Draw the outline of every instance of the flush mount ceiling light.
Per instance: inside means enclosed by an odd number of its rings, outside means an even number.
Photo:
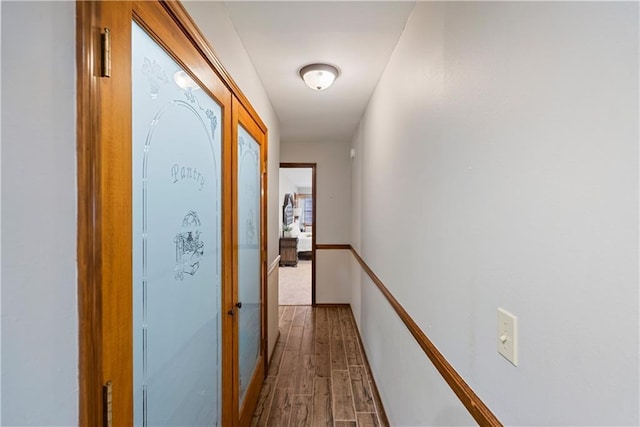
[[[326,64],[321,64],[318,63],[314,64],[310,64],[305,66],[300,69],[299,73],[301,77],[310,88],[319,91],[326,89],[332,85],[334,81],[338,76],[339,73],[336,67]]]

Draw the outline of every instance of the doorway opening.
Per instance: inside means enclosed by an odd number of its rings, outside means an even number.
[[[280,256],[279,279],[279,305],[315,305],[316,300],[315,291],[315,256],[317,227],[316,214],[316,163],[281,163],[279,176],[280,226],[279,250]]]

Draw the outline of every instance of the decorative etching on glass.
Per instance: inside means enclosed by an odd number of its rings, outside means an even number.
[[[255,230],[255,220],[253,210],[249,209],[248,214],[247,212],[246,227],[246,243],[249,244],[254,244],[256,243],[254,239],[255,239],[256,235]]]
[[[189,86],[180,85],[189,75],[138,24],[132,23],[132,79],[133,267],[133,363],[134,427],[174,426],[211,427],[221,425],[222,327],[221,293],[222,275],[222,184],[221,166],[222,150],[222,108],[206,89],[200,87],[189,77]]]
[[[184,95],[187,100],[198,107],[199,110],[203,111],[210,122],[211,129],[212,135],[214,134],[218,124],[217,120],[218,120],[212,110],[203,108],[200,103],[197,97],[194,93],[194,88],[186,88],[184,91]]]
[[[182,222],[182,232],[177,234],[174,240],[176,248],[176,256],[175,279],[182,281],[184,278],[184,274],[194,276],[198,270],[200,265],[200,260],[204,254],[204,243],[200,238],[200,230],[201,222],[196,212],[190,210]]]
[[[205,182],[205,176],[195,167],[185,166],[181,166],[175,162],[171,168],[171,179],[174,184],[186,179],[193,181],[198,184],[198,190],[202,192]]]
[[[166,74],[166,73],[158,63],[154,60],[144,57],[144,62],[142,66],[142,72],[148,79],[150,95],[152,99],[157,99],[160,89],[160,83],[169,84],[169,79]]]
[[[258,170],[259,158],[259,153],[257,143],[252,138],[248,141],[244,136],[239,136],[239,155],[241,164],[241,168],[245,169],[244,173],[253,173]],[[256,217],[254,211],[251,206],[251,204],[247,204],[245,217],[245,240],[244,244],[248,247],[252,247],[257,244],[256,239]],[[248,179],[242,182],[244,199],[251,201],[255,201],[258,196],[257,188],[260,184],[259,179],[257,182],[253,176],[252,179]],[[251,162],[249,166],[244,166],[245,161]],[[240,175],[243,175],[241,171]]]

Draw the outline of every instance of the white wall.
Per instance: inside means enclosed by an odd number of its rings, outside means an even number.
[[[350,154],[353,153],[351,160],[351,221],[350,225],[351,237],[351,246],[360,254],[362,254],[361,235],[362,201],[362,155],[363,151],[362,130],[362,120],[358,125],[353,139],[351,143]],[[351,264],[351,295],[350,304],[357,325],[362,331],[361,314],[361,308],[363,272],[355,257],[352,257]]]
[[[331,244],[348,243],[350,236],[349,228],[351,207],[351,180],[349,150],[349,145],[342,143],[298,143],[282,142],[279,162],[292,162],[317,163],[316,172],[316,189],[317,199],[316,213],[317,217],[315,223],[316,243]]]
[[[316,302],[320,304],[349,304],[351,301],[351,262],[352,256],[349,250],[342,249],[338,250],[333,249],[331,250],[316,250]]]
[[[279,289],[278,285],[279,279],[279,271],[278,264],[272,263],[269,267],[271,272],[267,277],[267,292],[269,304],[268,309],[267,327],[268,329],[268,340],[269,358],[270,360],[279,335],[278,295]]]
[[[638,3],[536,2],[418,2],[371,100],[354,141],[361,164],[354,166],[354,215],[351,235],[366,261],[465,380],[505,425],[639,425],[638,314],[638,137]],[[464,409],[454,396],[441,393],[443,381],[429,370],[427,357],[418,357],[413,339],[395,326],[396,318],[373,285],[365,278],[352,293],[360,296],[362,332],[377,382],[393,426],[465,424]],[[519,367],[512,366],[496,352],[496,308],[503,307],[519,317]]]
[[[75,4],[71,2],[1,2],[2,30],[2,130],[1,134],[2,208],[1,241],[2,251],[1,306],[2,314],[2,426],[77,426],[78,406],[78,346],[76,244],[76,207]]]
[[[254,108],[268,129],[268,171],[268,187],[267,191],[268,201],[268,243],[267,266],[271,265],[278,255],[279,231],[278,201],[280,142],[279,121],[252,63],[230,19],[223,2],[187,1],[183,3],[186,9],[212,46],[217,56]],[[274,348],[278,332],[277,323],[267,322],[270,324],[268,332],[268,348],[270,354]],[[277,318],[278,308],[277,299],[269,297],[267,310],[269,318]],[[268,279],[267,295],[278,295],[277,289],[270,289],[277,284],[277,280]]]
[[[349,243],[350,237],[351,202],[351,179],[349,145],[345,143],[297,143],[283,142],[281,146],[280,162],[317,163],[316,172],[316,187],[317,205],[313,231],[316,235],[316,244],[340,244]],[[348,303],[350,299],[350,252],[342,250],[318,250],[316,254],[316,303]]]

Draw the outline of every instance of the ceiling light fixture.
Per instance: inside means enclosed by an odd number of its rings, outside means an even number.
[[[338,70],[336,67],[326,64],[314,63],[316,64],[310,64],[305,66],[300,69],[299,73],[301,77],[310,88],[319,91],[324,90],[331,86],[339,74]]]

